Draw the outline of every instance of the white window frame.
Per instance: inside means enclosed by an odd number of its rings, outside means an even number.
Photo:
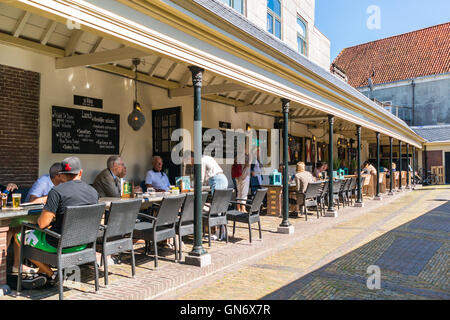
[[[282,25],[283,27],[282,20],[282,0],[278,0],[280,1],[280,16],[269,8],[268,4],[267,7],[267,14],[270,14],[272,17],[272,28],[273,32],[272,33],[267,30],[270,33],[281,40],[282,40],[283,34]],[[277,19],[280,23],[280,37],[278,37],[275,33],[275,22]]]
[[[307,22],[301,15],[297,14],[296,20],[297,40],[297,51],[298,49],[298,42],[300,38],[304,43],[305,51],[304,53],[299,51],[299,53],[307,57],[308,57],[309,46],[308,41],[308,24]],[[302,27],[299,26],[298,20],[301,20],[305,26],[305,33],[304,38],[298,30]]]
[[[234,1],[236,0],[221,0],[221,2],[222,2],[236,11],[245,16],[246,14],[246,0],[242,0],[242,12],[234,8]]]

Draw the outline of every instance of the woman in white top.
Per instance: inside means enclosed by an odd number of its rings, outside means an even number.
[[[250,171],[249,156],[247,153],[245,156],[245,163],[242,168],[242,175],[236,178],[237,190],[237,198],[243,200],[238,200],[237,208],[238,210],[243,212],[247,212],[245,205],[248,195],[249,188],[250,184]]]

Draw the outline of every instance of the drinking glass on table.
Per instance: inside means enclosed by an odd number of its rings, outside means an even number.
[[[13,208],[18,208],[20,206],[21,200],[21,194],[19,193],[13,193],[12,196],[13,204]]]
[[[147,189],[147,193],[151,196],[155,196],[156,194],[155,189],[152,187],[148,187]]]
[[[2,202],[2,206],[4,209],[7,205],[7,202],[8,194],[4,193],[1,194]]]

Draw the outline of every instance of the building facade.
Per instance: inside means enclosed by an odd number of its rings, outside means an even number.
[[[386,104],[387,109],[411,126],[437,125],[450,124],[450,58],[448,54],[450,50],[450,22],[427,28],[367,43],[344,49],[332,64],[344,72],[348,79],[348,83],[352,85],[369,98],[374,98]]]
[[[315,0],[220,0],[246,17],[251,22],[260,28],[266,31],[306,57],[323,68],[328,70],[330,62],[330,40],[318,30],[315,25]]]

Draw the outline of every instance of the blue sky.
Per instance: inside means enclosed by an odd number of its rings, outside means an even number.
[[[421,0],[316,0],[316,6],[315,11],[316,19],[315,23],[317,28],[331,41],[331,63],[343,48],[399,34],[416,30],[450,21],[450,0],[431,0],[427,1]],[[365,12],[371,4],[377,6],[380,10],[380,29],[369,29],[367,26],[367,19],[375,26],[376,20],[373,15],[374,11],[369,14]]]

